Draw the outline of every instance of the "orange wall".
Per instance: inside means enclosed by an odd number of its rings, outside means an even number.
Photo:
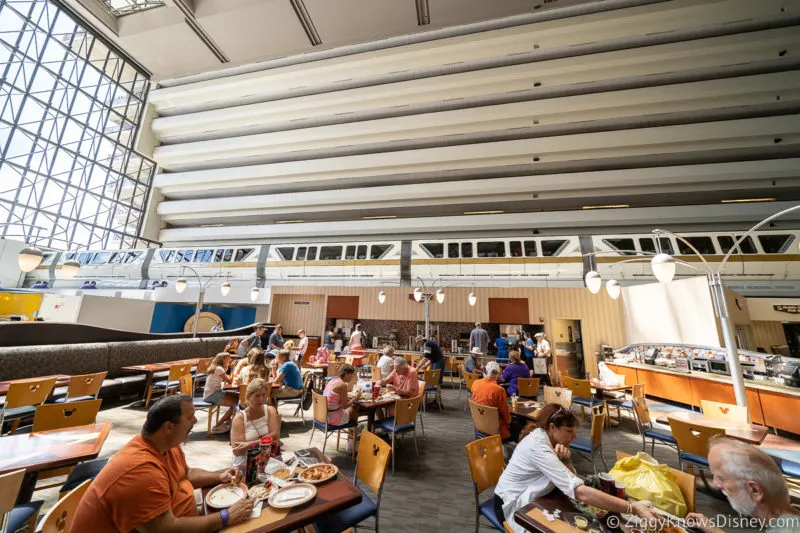
[[[19,293],[2,291],[0,294],[0,316],[17,315],[32,317],[34,313],[38,313],[41,303],[43,294]]]

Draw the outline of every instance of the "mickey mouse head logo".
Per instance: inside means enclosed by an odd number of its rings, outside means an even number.
[[[730,409],[729,407],[719,407],[720,411],[724,414],[728,414],[728,413]]]
[[[482,458],[485,459],[488,457],[488,451],[486,447],[481,447],[483,448],[480,448],[479,452]]]
[[[478,408],[478,411],[480,415],[483,415],[484,414],[484,410],[480,408]]]
[[[29,388],[30,391],[33,392],[37,391],[40,387],[39,383],[34,385],[31,385]]]
[[[377,456],[381,449],[378,445],[374,444],[373,443],[372,449],[373,447],[372,452],[374,456]]]
[[[555,394],[557,397],[560,397],[562,393],[560,392],[562,391],[556,391]]]
[[[67,514],[65,510],[64,512],[62,512],[61,516],[57,518],[55,525],[56,525],[57,530],[59,533],[65,531],[66,527],[66,522]]]

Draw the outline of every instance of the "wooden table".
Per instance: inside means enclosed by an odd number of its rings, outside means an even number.
[[[528,531],[543,533],[557,533],[582,532],[572,525],[575,516],[583,516],[572,503],[569,498],[557,489],[555,489],[549,493],[537,499],[515,512],[514,521]],[[605,524],[601,524],[596,521],[590,521],[587,530],[594,528],[606,533],[616,533],[622,530],[618,528],[610,528]],[[552,512],[556,510],[561,510],[560,520],[548,521],[542,511]]]
[[[192,358],[194,359],[189,359],[165,362],[136,365],[122,367],[121,370],[137,373],[146,373],[146,378],[142,398],[145,399],[148,391],[152,384],[154,372],[168,371],[172,365],[179,364],[188,364],[197,365],[200,358]]]
[[[768,428],[755,424],[741,423],[722,420],[711,419],[706,417],[700,413],[678,411],[668,413],[667,416],[657,418],[656,421],[663,424],[669,424],[668,419],[671,418],[705,427],[721,429],[725,430],[726,436],[755,445],[759,445],[765,438],[768,433]]]
[[[324,388],[325,379],[328,374],[328,363],[318,363],[304,363],[301,368],[310,369],[312,370],[313,374],[312,373],[313,389],[321,394]]]
[[[394,405],[396,399],[378,400],[373,400],[367,401],[362,399],[354,402],[354,404],[361,410],[367,412],[368,422],[368,431],[374,431],[375,415],[377,409],[389,406]]]
[[[525,402],[519,401],[516,409],[510,409],[510,414],[513,416],[517,416],[530,421],[536,422],[537,417],[542,407],[538,404],[532,405],[524,405],[531,402]]]
[[[761,443],[759,447],[765,452],[770,455],[782,459],[800,463],[800,442],[775,435],[768,434]]]
[[[334,480],[317,485],[317,495],[311,502],[288,510],[282,510],[270,508],[265,500],[261,515],[258,519],[251,519],[241,524],[230,526],[221,530],[227,533],[288,533],[301,529],[305,526],[311,524],[328,515],[356,505],[362,501],[362,494],[346,476],[339,472]],[[326,463],[330,463],[329,459],[316,448],[309,449],[317,458]],[[202,490],[205,503],[205,496],[210,487]],[[208,512],[204,502],[204,512]]]
[[[32,378],[28,378],[16,380],[0,381],[0,394],[7,394],[11,384],[22,383],[26,383],[45,379],[56,378],[55,388],[56,387],[67,385],[71,376],[63,374],[58,374],[54,375],[50,375]]]
[[[26,469],[25,479],[19,493],[17,503],[23,503],[30,501],[39,471],[74,465],[82,461],[97,458],[111,428],[111,423],[107,422],[79,427],[8,436],[0,438],[0,474],[20,469]]]

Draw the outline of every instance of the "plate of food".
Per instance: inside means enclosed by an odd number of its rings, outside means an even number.
[[[306,483],[296,483],[284,487],[272,493],[268,500],[269,505],[274,508],[281,509],[287,509],[301,505],[313,499],[317,493],[317,489],[314,485]]]
[[[299,481],[313,484],[317,484],[325,482],[335,477],[338,472],[338,466],[331,464],[319,464],[308,468],[298,476]]]
[[[248,497],[256,501],[268,499],[270,492],[271,483],[268,481],[264,484],[258,484],[251,487],[248,491]]]
[[[205,499],[206,504],[216,509],[225,509],[233,505],[247,495],[247,488],[240,485],[228,484],[219,485],[208,492]]]

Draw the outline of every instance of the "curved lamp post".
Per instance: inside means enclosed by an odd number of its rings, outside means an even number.
[[[197,326],[199,315],[201,311],[206,290],[216,279],[224,275],[220,273],[215,275],[203,281],[201,277],[196,270],[191,267],[186,265],[182,265],[181,270],[181,277],[175,283],[176,292],[180,294],[184,292],[188,286],[188,282],[183,276],[185,270],[189,270],[196,277],[199,288],[198,297],[192,327],[192,336],[194,339],[197,335]],[[230,284],[227,280],[220,284],[220,291],[223,296],[227,296],[232,288]],[[255,296],[257,299],[258,293],[255,288],[251,292],[251,300]]]

